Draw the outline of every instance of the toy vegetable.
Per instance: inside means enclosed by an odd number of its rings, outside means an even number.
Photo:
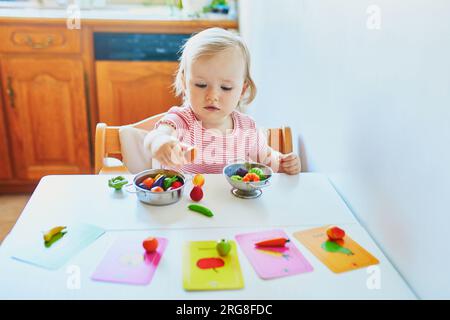
[[[150,177],[146,178],[146,179],[142,181],[142,183],[147,189],[151,189],[154,182],[154,179]]]
[[[172,189],[176,189],[182,186],[183,184],[183,183],[179,181],[175,181],[171,186]]]
[[[125,177],[121,176],[117,176],[108,180],[108,186],[117,190],[121,190],[123,186],[125,186],[128,182],[128,181]]]
[[[262,169],[260,168],[253,168],[249,170],[249,173],[253,173],[257,175],[258,175],[258,176],[260,180],[264,180],[265,178],[265,176]]]
[[[249,173],[246,174],[242,179],[243,182],[256,182],[260,181],[260,179],[258,175],[254,173],[249,172]]]
[[[165,180],[165,176],[163,175],[157,175],[154,180],[154,182],[152,186],[152,188],[156,187],[160,187],[163,188],[164,180]]]
[[[178,177],[176,176],[174,176],[170,178],[165,178],[163,182],[163,186],[164,190],[166,190],[170,187],[171,187],[174,182],[177,181]]]
[[[208,217],[213,217],[213,214],[211,210],[203,206],[195,204],[192,204],[188,206],[189,209],[196,212],[200,213]]]
[[[263,247],[284,247],[286,243],[290,241],[289,239],[283,238],[273,238],[275,239],[271,239],[262,241],[255,243],[256,246]]]
[[[241,177],[244,177],[248,172],[247,170],[243,168],[239,168],[236,172],[235,175],[237,175]]]

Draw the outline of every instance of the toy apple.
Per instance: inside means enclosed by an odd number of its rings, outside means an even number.
[[[223,257],[228,255],[231,249],[231,245],[230,242],[225,239],[221,239],[221,240],[217,242],[216,246],[217,252],[218,250],[219,255]]]
[[[152,253],[156,251],[158,247],[158,242],[157,238],[153,237],[149,237],[145,239],[142,244],[147,253]]]
[[[327,232],[326,232],[329,239],[333,241],[342,240],[345,236],[345,231],[335,226],[327,229]]]

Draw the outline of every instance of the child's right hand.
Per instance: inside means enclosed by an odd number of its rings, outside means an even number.
[[[163,144],[153,153],[153,157],[163,165],[165,166],[176,167],[189,163],[193,161],[193,153],[195,153],[192,146],[181,142],[176,139],[173,139]]]

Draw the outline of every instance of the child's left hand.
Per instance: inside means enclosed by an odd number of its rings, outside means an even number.
[[[294,153],[290,153],[288,154],[282,154],[280,160],[280,171],[286,173],[290,175],[294,175],[299,173],[301,170],[301,164],[300,159],[298,155]]]

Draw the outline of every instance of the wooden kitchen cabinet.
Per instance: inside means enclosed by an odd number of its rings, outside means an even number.
[[[5,113],[9,126],[9,137],[11,141],[11,157],[15,179],[36,180],[47,174],[63,174],[90,173],[90,156],[83,70],[82,62],[75,58],[45,58],[38,56],[32,57],[7,57],[2,59],[1,66],[3,92],[7,93],[5,100]]]
[[[159,113],[165,112],[172,106],[181,104],[181,99],[175,96],[172,87],[174,77],[178,64],[177,62],[159,61],[142,61],[138,62],[120,61],[96,61],[97,90],[99,117],[99,121],[112,125],[124,125],[133,123]]]
[[[150,60],[101,59],[96,56],[95,38],[96,34],[138,34],[145,38],[139,42],[148,44],[144,34],[177,35],[188,35],[210,27],[218,27],[237,30],[237,22],[232,20],[177,20],[139,20],[83,19],[81,29],[68,29],[66,17],[55,18],[5,17],[0,16],[0,193],[32,192],[41,177],[52,174],[80,174],[93,172],[94,144],[96,123],[103,122],[112,125],[130,124],[155,114],[167,111],[171,106],[181,104],[181,99],[175,98],[171,87],[177,67],[177,59]],[[118,53],[103,46],[107,52]]]
[[[6,133],[3,111],[2,104],[0,100],[0,179],[9,179],[13,177],[9,151]]]

